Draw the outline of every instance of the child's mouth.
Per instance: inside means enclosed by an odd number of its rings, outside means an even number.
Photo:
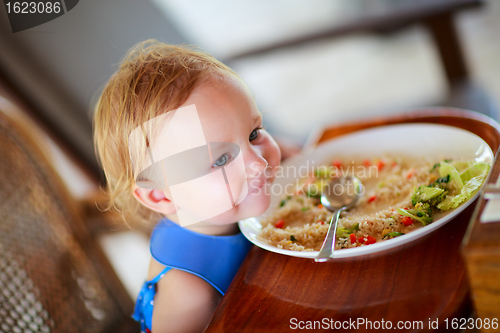
[[[262,188],[266,183],[270,182],[270,178],[268,178],[264,176],[265,177],[260,177],[259,179],[254,179],[249,182],[249,194],[256,192]]]

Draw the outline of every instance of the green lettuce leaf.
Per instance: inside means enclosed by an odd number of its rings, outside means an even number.
[[[359,231],[359,223],[355,223],[351,228],[347,228],[347,229],[341,226],[337,228],[336,236],[337,234],[339,238],[343,238],[347,237],[352,233]]]
[[[459,190],[461,190],[463,186],[463,182],[460,176],[460,175],[455,167],[450,164],[443,161],[443,162],[440,163],[439,172],[440,176],[443,177],[447,175],[451,176],[450,177],[450,183],[454,183],[456,188]]]
[[[337,228],[336,234],[338,238],[343,238],[348,237],[349,234],[347,233],[347,229],[341,226]]]
[[[460,194],[453,196],[447,196],[445,200],[444,200],[436,207],[441,210],[447,210],[452,209],[457,207],[470,198],[478,191],[481,186],[487,175],[487,172],[486,172],[478,176],[472,178],[464,184],[461,190]]]
[[[490,165],[486,163],[482,162],[478,162],[473,164],[466,169],[462,172],[461,171],[460,177],[464,184],[473,178],[483,174],[485,173],[487,174],[490,168]]]
[[[457,171],[457,172],[461,173],[475,163],[474,161],[457,161],[455,162],[450,162],[449,164],[453,166]]]

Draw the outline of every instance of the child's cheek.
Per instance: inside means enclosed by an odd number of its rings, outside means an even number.
[[[172,186],[170,186],[170,190],[174,204],[178,207],[177,216],[181,225],[185,226],[206,220],[230,210],[233,206],[222,170],[220,169],[205,176]]]
[[[209,196],[213,196],[221,199],[225,201],[227,200],[231,201],[230,200],[227,184],[225,182],[217,181],[213,181],[208,184],[208,188],[206,190],[207,195]]]
[[[223,168],[226,176],[227,182],[229,189],[234,205],[238,205],[242,201],[244,200],[248,193],[248,187],[246,177],[245,166],[243,156],[240,152],[234,160]]]
[[[264,157],[268,162],[268,170],[266,170],[266,173],[269,178],[274,179],[279,166],[281,161],[281,152],[279,147],[272,137],[269,134],[266,144],[265,148]]]

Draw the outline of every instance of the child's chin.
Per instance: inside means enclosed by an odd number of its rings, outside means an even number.
[[[268,208],[270,204],[271,199],[270,195],[262,193],[259,195],[254,195],[250,194],[236,207],[240,212],[240,220],[242,219],[259,216],[265,212]]]
[[[247,196],[242,202],[232,209],[219,215],[215,217],[206,222],[219,225],[233,223],[244,219],[258,216],[262,214],[266,211],[269,206],[270,202],[270,196],[263,194],[262,195],[251,197],[253,196]]]

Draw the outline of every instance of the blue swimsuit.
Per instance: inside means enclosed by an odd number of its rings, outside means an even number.
[[[223,295],[227,289],[250,248],[251,244],[241,233],[229,236],[211,236],[197,233],[182,227],[167,219],[162,219],[158,224],[152,234],[150,247],[153,258],[167,267],[157,276],[149,281],[145,282],[138,296],[132,317],[141,324],[141,332],[151,332],[154,298],[156,291],[156,283],[172,268],[185,271],[204,279]]]

